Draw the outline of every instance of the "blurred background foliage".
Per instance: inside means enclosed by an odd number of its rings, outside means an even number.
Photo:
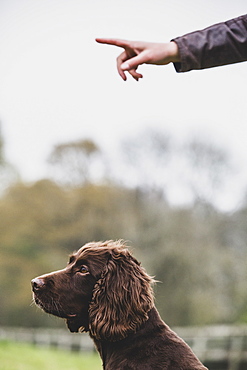
[[[0,141],[0,167],[1,186],[0,209],[1,218],[0,229],[0,326],[63,326],[62,321],[48,316],[32,305],[30,281],[34,276],[65,267],[68,254],[77,249],[86,242],[111,239],[124,239],[133,249],[134,253],[149,273],[155,276],[158,282],[155,288],[157,305],[164,320],[171,325],[198,325],[218,323],[247,322],[247,292],[246,288],[247,270],[247,200],[232,213],[220,211],[214,203],[232,172],[229,158],[225,152],[211,144],[198,139],[179,145],[162,133],[150,131],[124,141],[118,155],[109,156],[92,140],[86,139],[60,144],[53,148],[48,161],[51,175],[32,184],[21,181],[17,171],[5,160],[3,137]],[[176,171],[180,186],[191,201],[179,206],[172,205],[169,201],[170,181]]]

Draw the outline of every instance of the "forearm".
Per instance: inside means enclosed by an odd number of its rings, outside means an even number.
[[[180,58],[180,62],[174,63],[177,72],[185,72],[191,70],[208,68],[218,66],[240,62],[247,60],[247,15],[243,15],[243,16],[221,23],[211,26],[203,30],[193,32],[172,40],[177,44]]]

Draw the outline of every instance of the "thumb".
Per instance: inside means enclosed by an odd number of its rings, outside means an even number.
[[[137,69],[139,65],[144,64],[147,60],[147,59],[144,53],[140,53],[140,54],[128,60],[121,64],[120,68],[124,71],[128,71],[133,69]]]

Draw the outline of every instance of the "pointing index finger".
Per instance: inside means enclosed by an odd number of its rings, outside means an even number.
[[[124,48],[128,48],[129,46],[129,42],[127,40],[117,39],[100,38],[95,38],[96,42],[104,44],[112,45]]]

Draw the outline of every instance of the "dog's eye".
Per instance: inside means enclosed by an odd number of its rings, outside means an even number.
[[[85,274],[89,272],[87,267],[83,265],[82,267],[81,265],[79,272],[83,274]]]

